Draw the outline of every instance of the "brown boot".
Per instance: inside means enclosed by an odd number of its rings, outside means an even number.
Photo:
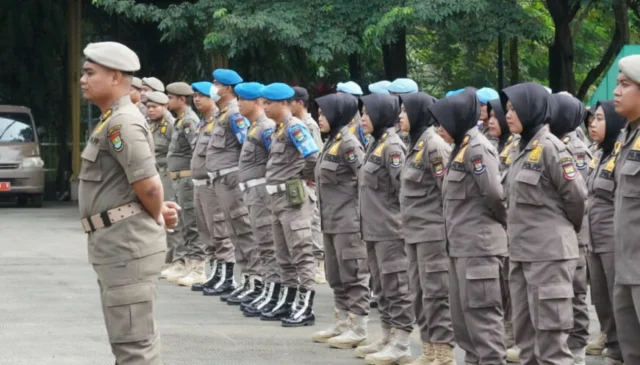
[[[451,345],[444,343],[434,343],[433,347],[435,354],[435,359],[428,365],[456,365],[455,355],[454,353],[454,349]]]
[[[432,365],[433,361],[436,359],[436,355],[435,351],[434,344],[427,342],[423,343],[423,353],[419,357],[408,365]]]

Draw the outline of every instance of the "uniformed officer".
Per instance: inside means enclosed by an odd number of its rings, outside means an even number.
[[[521,349],[520,364],[545,364],[574,365],[573,356],[567,344],[568,335],[574,324],[572,303],[573,293],[572,283],[579,256],[578,242],[576,232],[581,228],[586,201],[586,193],[584,183],[566,146],[544,127],[550,118],[549,103],[550,94],[539,84],[529,82],[505,88],[500,94],[503,107],[507,112],[507,122],[512,133],[521,134],[521,140],[511,148],[508,181],[508,215],[507,224],[510,248],[510,285],[516,345]]]
[[[166,111],[166,106],[168,102],[168,97],[162,92],[153,91],[147,93],[147,118],[150,123],[150,130],[154,140],[156,161],[163,186],[164,196],[164,201],[175,201],[175,194],[172,185],[172,180],[168,170],[167,159],[171,137],[173,130],[173,125],[167,122],[163,116]],[[165,263],[169,264],[173,264],[173,253],[176,248],[183,245],[183,240],[178,226],[174,232],[167,234],[167,241],[168,251]]]
[[[407,131],[411,140],[409,153],[401,174],[400,202],[406,253],[409,259],[410,285],[413,296],[413,306],[423,345],[423,354],[411,365],[450,365],[455,363],[453,349],[455,345],[449,305],[449,260],[446,248],[446,239],[441,196],[442,182],[449,159],[451,148],[437,133],[428,107],[438,100],[433,97],[419,92],[400,96],[402,104],[400,117],[402,126],[409,126]]]
[[[348,94],[333,94],[316,99],[319,109],[319,119],[322,132],[329,134],[326,147],[322,152],[316,165],[316,177],[322,221],[322,230],[325,236],[326,262],[329,284],[333,290],[334,302],[334,322],[328,329],[314,333],[312,339],[316,342],[327,342],[331,347],[342,348],[351,348],[361,345],[367,338],[367,324],[369,309],[369,275],[366,260],[366,247],[361,238],[357,180],[358,170],[363,161],[364,150],[357,137],[349,131],[348,124],[352,117],[358,110],[358,99]]]
[[[492,136],[489,130],[489,122],[490,116],[488,112],[488,104],[490,100],[500,99],[496,90],[487,87],[483,87],[477,91],[478,98],[480,102],[481,106],[481,112],[480,117],[478,123],[478,127],[483,135],[491,142],[494,147],[498,148],[499,140],[495,137]]]
[[[225,223],[225,218],[220,205],[216,203],[215,196],[206,166],[206,156],[214,125],[214,116],[217,108],[213,98],[217,98],[217,95],[210,96],[212,83],[205,81],[200,81],[190,85],[194,91],[193,99],[195,107],[201,114],[202,118],[195,131],[195,135],[191,141],[191,146],[193,152],[191,162],[191,175],[194,188],[194,196],[196,220],[200,239],[207,244],[207,255],[210,260],[211,272],[205,283],[201,285],[197,284],[192,285],[192,291],[203,291],[203,295],[221,295],[235,290],[235,283],[233,274],[235,262],[234,247],[230,240]]]
[[[272,199],[272,225],[276,259],[280,266],[282,283],[278,299],[274,306],[267,306],[261,316],[261,320],[281,320],[283,327],[307,326],[315,324],[315,316],[313,311],[315,275],[316,267],[313,258],[313,247],[311,225],[313,206],[305,188],[305,180],[314,180],[314,169],[319,150],[304,123],[290,114],[289,102],[295,93],[291,87],[282,83],[272,83],[262,88],[261,94],[265,101],[265,114],[276,122],[277,129],[273,134],[266,174],[267,184],[266,188]]]
[[[264,115],[263,104],[261,97],[262,84],[256,82],[240,83],[234,89],[239,98],[238,105],[239,111],[251,124],[241,151],[239,162],[239,186],[244,195],[244,202],[248,209],[255,241],[253,247],[246,250],[248,254],[247,265],[256,273],[253,282],[256,290],[245,298],[238,298],[243,302],[241,308],[246,316],[258,317],[262,309],[277,292],[275,286],[280,284],[279,268],[276,263],[271,226],[271,218],[270,197],[266,190],[266,170],[272,133],[275,128],[275,123]],[[229,297],[228,302],[235,299]]]
[[[584,227],[589,227],[591,250],[587,255],[591,288],[591,296],[592,302],[595,306],[601,328],[601,333],[597,341],[587,344],[586,354],[601,356],[606,346],[606,357],[610,359],[606,363],[610,365],[622,365],[622,354],[618,340],[615,321],[613,317],[613,296],[615,269],[614,264],[614,202],[616,190],[616,185],[614,181],[614,171],[616,167],[617,154],[621,144],[615,144],[621,130],[626,123],[626,119],[615,112],[615,106],[613,100],[599,101],[594,108],[595,114],[590,133],[597,145],[596,153],[589,166],[589,177],[587,185],[589,190],[588,211],[589,224]]]
[[[400,95],[414,93],[418,92],[418,87],[416,82],[411,79],[405,78],[398,78],[388,85],[387,89],[391,95],[399,96]],[[411,140],[409,136],[408,132],[402,131],[401,127],[398,119],[396,126],[396,131],[403,142],[408,149],[411,143]]]
[[[388,87],[391,83],[391,82],[386,80],[382,80],[368,85],[368,87],[369,91],[373,94],[389,94]]]
[[[436,102],[429,109],[437,123],[441,126],[440,132],[445,142],[455,144],[444,179],[442,189],[444,218],[447,229],[448,250],[450,258],[450,268],[451,314],[456,341],[466,353],[465,361],[472,364],[504,364],[506,356],[500,282],[500,272],[508,249],[506,233],[504,227],[506,223],[506,209],[503,203],[503,191],[500,183],[499,162],[497,151],[484,135],[477,129],[477,122],[481,112],[481,106],[474,88],[467,88],[462,92]]]
[[[376,94],[363,96],[363,126],[365,133],[371,133],[376,140],[368,146],[364,164],[360,170],[358,180],[362,238],[366,242],[368,263],[372,278],[373,290],[378,296],[378,308],[381,316],[382,338],[372,344],[358,347],[355,352],[357,356],[364,357],[366,362],[372,364],[387,364],[410,361],[411,357],[409,338],[415,319],[411,304],[411,295],[409,287],[408,262],[403,240],[399,198],[400,184],[400,175],[405,159],[405,148],[394,127],[400,112],[399,100],[396,96]]]
[[[83,228],[88,234],[89,259],[97,275],[103,311],[111,349],[119,365],[161,365],[160,340],[154,314],[157,279],[165,259],[166,241],[164,226],[176,226],[179,207],[173,203],[163,203],[163,187],[157,171],[152,137],[144,119],[130,99],[129,94],[132,78],[131,73],[140,69],[138,56],[124,45],[114,42],[90,43],[83,51],[86,57],[80,82],[84,98],[99,107],[102,113],[99,123],[94,129],[82,154],[82,165],[79,174],[79,207]]]
[[[588,166],[592,158],[587,146],[578,136],[576,131],[586,118],[586,109],[580,101],[569,94],[562,94],[558,93],[551,96],[554,103],[551,112],[551,119],[549,127],[550,132],[564,143],[568,151],[574,159],[576,167],[582,176],[585,187],[588,176]],[[578,234],[579,256],[573,283],[574,289],[573,305],[574,321],[574,327],[570,332],[568,342],[569,347],[573,354],[575,365],[585,365],[586,347],[589,336],[589,311],[587,301],[587,267],[586,258],[589,242],[589,219],[586,215]]]
[[[629,121],[617,140],[622,144],[616,156],[615,181],[617,185],[614,204],[615,210],[614,230],[615,234],[615,280],[613,305],[618,337],[625,364],[640,364],[640,348],[637,341],[640,336],[640,264],[640,249],[637,241],[640,236],[640,159],[640,134],[637,129],[640,117],[640,54],[622,58],[618,64],[620,70],[614,95],[615,110]]]
[[[312,183],[307,186],[308,191],[314,206],[314,212],[312,222],[313,239],[314,249],[314,255],[317,267],[316,274],[316,284],[324,284],[327,282],[325,270],[325,263],[323,239],[321,228],[321,219],[317,201],[316,188]],[[318,149],[322,149],[323,145],[321,134],[318,124],[308,111],[309,95],[307,89],[300,87],[293,87],[295,93],[290,106],[293,116],[301,120],[310,132]]]
[[[141,100],[142,81],[139,77],[133,77],[131,86],[129,94],[131,100],[138,108],[142,114],[145,118],[147,113],[146,108],[144,104]]]
[[[146,94],[150,92],[155,91],[165,93],[165,87],[163,83],[158,78],[154,77],[143,77],[142,80],[142,99],[146,104],[147,98]],[[172,124],[175,122],[175,118],[173,116],[169,111],[170,110],[165,110],[163,116],[168,123]]]
[[[191,267],[191,272],[185,272],[185,276],[179,279],[178,283],[187,286],[204,282],[204,269],[206,254],[207,236],[203,241],[199,237],[195,215],[194,200],[194,189],[191,177],[190,163],[193,155],[191,146],[199,120],[197,115],[190,107],[190,101],[194,92],[190,85],[184,82],[176,82],[166,86],[169,101],[168,108],[177,114],[178,118],[174,125],[167,157],[169,169],[177,202],[183,208],[181,212],[181,228],[182,238],[181,245],[175,248],[173,256],[173,267],[184,267],[188,261],[187,267]],[[172,275],[173,270],[162,274]]]
[[[252,295],[256,292],[256,281],[262,282],[257,271],[260,262],[252,259],[251,255],[255,253],[255,242],[248,210],[243,200],[243,194],[238,184],[238,175],[240,154],[250,122],[239,113],[236,96],[233,87],[242,82],[242,78],[233,70],[223,69],[216,69],[213,73],[214,82],[210,93],[217,96],[216,104],[219,110],[215,118],[211,137],[207,148],[206,167],[214,190],[213,205],[220,205],[224,214],[225,223],[235,250],[236,262],[240,267],[242,282],[233,292],[221,296],[221,300],[226,301],[230,298],[229,304],[240,304],[247,296]]]

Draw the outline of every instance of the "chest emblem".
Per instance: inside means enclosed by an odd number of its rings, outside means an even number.
[[[585,155],[584,153],[579,153],[577,154],[576,155],[576,167],[580,170],[582,170],[586,168],[587,166]]]
[[[527,162],[534,163],[539,163],[542,154],[543,146],[539,145],[536,144],[536,145],[529,155]]]
[[[390,155],[391,161],[391,166],[396,168],[401,166],[401,155],[399,152],[395,152]]]
[[[473,156],[471,160],[473,165],[474,173],[478,175],[479,175],[485,172],[486,168],[487,167],[483,164],[483,160],[481,155],[477,155],[479,156]]]
[[[356,161],[357,160],[357,156],[355,152],[355,148],[351,147],[345,151],[347,159],[347,162],[352,163]]]
[[[563,176],[566,180],[570,180],[571,181],[576,179],[577,173],[574,167],[574,166],[573,162],[571,158],[563,158],[561,161],[561,166],[563,170]]]
[[[115,151],[121,151],[123,148],[123,143],[121,137],[120,130],[121,126],[117,125],[108,130],[108,138],[111,143],[112,144]]]

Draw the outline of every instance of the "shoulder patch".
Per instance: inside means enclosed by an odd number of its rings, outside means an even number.
[[[302,129],[299,125],[294,125],[296,126],[291,127],[290,132],[296,141],[300,142],[304,142],[304,141],[306,137]]]
[[[539,163],[540,160],[542,155],[543,147],[545,146],[540,145],[536,145],[530,153],[527,162],[534,163]]]
[[[266,149],[269,150],[271,145],[272,141],[273,128],[266,128],[262,133],[262,141]]]
[[[481,155],[475,155],[471,157],[471,161],[473,165],[474,174],[479,175],[486,171],[486,167],[483,163],[483,156]]]
[[[445,168],[444,166],[442,157],[437,157],[432,159],[431,160],[431,166],[433,173],[436,177],[440,177],[444,176],[445,172]]]
[[[248,128],[249,124],[246,118],[244,117],[239,113],[234,113],[231,117],[233,121],[236,125],[238,129],[244,129]]]
[[[573,159],[568,157],[566,158],[562,158],[560,161],[561,166],[563,170],[563,177],[567,180],[571,181],[576,179],[575,178],[577,177],[577,173],[574,167]]]
[[[348,163],[352,163],[357,161],[357,155],[355,151],[355,147],[351,147],[347,149],[346,148],[345,153],[346,159]]]
[[[576,167],[580,170],[584,170],[587,166],[585,153],[577,153],[576,156]]]
[[[108,138],[111,143],[113,146],[114,150],[120,152],[123,148],[123,143],[120,132],[121,126],[122,125],[117,125],[113,127],[111,127],[108,131]]]
[[[389,155],[390,157],[390,166],[395,168],[400,167],[402,162],[401,153],[399,152],[393,152]]]

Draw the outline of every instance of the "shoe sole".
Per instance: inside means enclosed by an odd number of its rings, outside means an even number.
[[[192,286],[191,289],[192,291],[199,292],[203,292],[203,288],[201,287],[196,287]]]
[[[315,325],[315,320],[311,321],[309,321],[297,324],[283,323],[280,325],[283,327],[289,328],[300,327],[311,326]]]
[[[315,343],[326,343],[333,337],[312,337],[312,341]]]
[[[598,349],[592,348],[594,349],[587,349],[586,352],[587,355],[596,356],[602,356],[602,352],[604,349],[605,348]]]
[[[280,321],[283,319],[281,318],[269,318],[261,317],[260,320],[265,321]]]
[[[518,358],[516,359],[507,357],[506,361],[509,363],[519,363],[520,361],[520,359]]]
[[[356,348],[359,346],[363,346],[368,344],[366,339],[363,340],[355,343],[334,343],[328,342],[328,344],[331,348],[344,349],[351,349]]]

